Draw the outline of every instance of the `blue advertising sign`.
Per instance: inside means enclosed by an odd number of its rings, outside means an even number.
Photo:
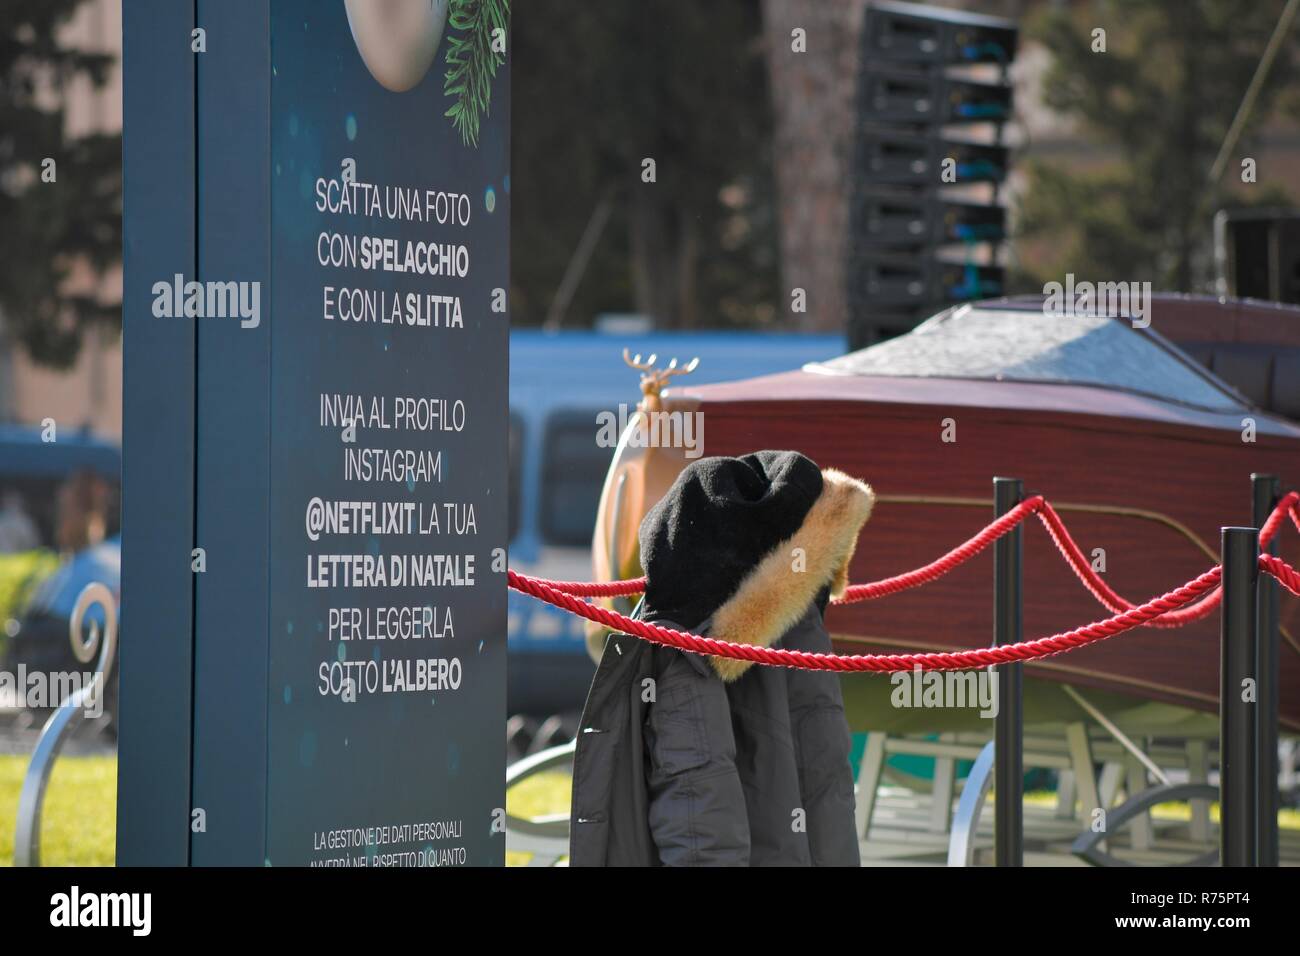
[[[193,487],[192,735],[188,862],[340,866],[502,865],[503,861],[506,610],[509,88],[506,24],[487,17],[498,6],[441,0],[250,0],[200,3],[191,33],[196,44],[196,270],[157,274],[149,257],[127,263],[127,281],[153,290],[152,316],[127,316],[126,349],[144,348],[167,322],[195,329],[192,433]],[[146,786],[125,770],[150,766],[150,754],[132,751],[132,723],[150,712],[136,694],[165,679],[143,655],[127,656],[127,628],[155,629],[150,596],[125,593],[120,862],[178,862],[154,846],[130,803]],[[125,566],[161,561],[151,543],[134,534],[129,506],[123,520]],[[163,480],[133,457],[127,441],[125,482],[142,485]],[[130,164],[133,130],[150,122],[127,95],[126,152]],[[128,188],[126,233],[147,233],[156,221],[135,213]],[[147,416],[142,381],[137,404],[127,381],[127,416]],[[132,71],[130,30],[153,31],[154,24],[128,17],[127,72]]]

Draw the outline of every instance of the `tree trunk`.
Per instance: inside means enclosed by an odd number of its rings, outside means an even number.
[[[656,328],[669,329],[678,327],[677,234],[671,206],[661,199],[663,191],[658,185],[637,182],[632,188],[629,219],[630,243],[634,298],[637,311],[652,318]]]
[[[677,203],[663,198],[667,192],[654,184],[637,183],[631,195],[629,225],[634,298],[637,311],[652,318],[657,329],[693,328],[696,324],[697,312],[696,294],[699,247],[698,230],[692,216]]]
[[[796,326],[807,330],[843,331],[848,322],[848,208],[858,49],[864,0],[763,0],[764,31],[774,104],[774,161],[779,220],[783,297],[780,309]],[[794,289],[805,289],[808,309],[802,314],[790,312]],[[797,27],[806,31],[806,52],[794,52],[792,33]]]

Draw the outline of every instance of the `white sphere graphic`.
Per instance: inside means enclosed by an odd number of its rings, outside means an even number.
[[[397,93],[409,90],[421,81],[433,63],[446,22],[448,0],[345,0],[346,11],[354,40],[368,70],[382,86]]]

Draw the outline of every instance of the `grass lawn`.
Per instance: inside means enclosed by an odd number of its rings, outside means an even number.
[[[116,793],[117,759],[111,756],[68,756],[58,758],[47,789],[41,831],[42,863],[47,866],[85,865],[90,866],[112,866],[115,858]],[[0,866],[12,866],[17,807],[20,791],[29,760],[26,755],[0,755]]]
[[[58,760],[47,792],[42,830],[42,861],[47,866],[72,865],[111,866],[114,860],[117,758],[107,757],[63,757]],[[537,775],[512,788],[507,795],[507,807],[512,814],[528,818],[568,813],[571,781],[567,773],[557,771]],[[0,866],[12,866],[14,833],[18,797],[28,761],[26,756],[0,755]],[[1185,804],[1162,804],[1153,811],[1158,818],[1190,819],[1190,807]],[[1300,811],[1282,810],[1279,822],[1284,829],[1300,829]],[[1054,802],[1055,796],[1048,791],[1026,794],[1026,803],[1043,804]],[[528,861],[524,853],[507,853],[507,865],[522,866]],[[1218,803],[1211,805],[1212,817],[1217,820]]]
[[[48,787],[44,809],[41,841],[44,866],[74,865],[111,866],[115,861],[116,757],[66,757],[58,759]],[[529,817],[568,812],[570,781],[566,773],[549,773],[536,776],[511,790],[506,801],[511,813]],[[17,804],[29,757],[18,755],[0,755],[0,866],[12,866]],[[522,854],[510,854],[510,864],[521,865],[528,859]]]

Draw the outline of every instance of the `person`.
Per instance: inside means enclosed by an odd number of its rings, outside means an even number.
[[[13,489],[6,489],[0,507],[0,554],[15,553],[32,550],[40,546],[40,538],[36,527],[26,510],[21,494]]]
[[[65,556],[76,553],[103,541],[107,535],[110,492],[109,485],[102,477],[88,470],[81,470],[69,476],[60,486],[57,497],[56,545]]]
[[[859,865],[848,728],[838,676],[831,672],[777,667],[691,653],[612,632],[607,638],[580,723],[574,762],[570,839],[570,866]],[[831,642],[822,620],[827,603],[847,586],[849,561],[875,500],[870,486],[793,451],[763,451],[744,456],[702,458],[688,465],[639,526],[639,544],[647,585],[636,618],[730,642],[831,653]]]

